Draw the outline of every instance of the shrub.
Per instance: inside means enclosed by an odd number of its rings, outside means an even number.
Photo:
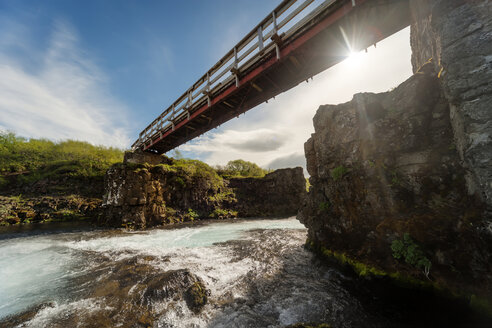
[[[349,169],[345,168],[345,167],[341,165],[337,167],[333,169],[332,169],[330,173],[332,178],[336,181],[343,177],[348,171],[349,173]]]
[[[429,274],[431,266],[430,260],[426,257],[421,249],[410,236],[407,232],[403,235],[403,239],[397,239],[392,242],[391,247],[393,253],[393,257],[399,260],[404,259],[406,263],[407,263],[417,268],[422,270],[427,278]]]
[[[261,168],[257,164],[239,159],[235,160],[229,161],[225,167],[220,167],[219,165],[216,169],[220,175],[228,177],[262,177],[266,175],[269,171]]]
[[[188,215],[191,221],[192,219],[192,221],[199,217],[199,214],[192,209],[190,207],[188,210]]]

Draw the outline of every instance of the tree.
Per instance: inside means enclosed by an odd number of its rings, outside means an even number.
[[[267,171],[263,169],[256,164],[245,160],[237,159],[238,160],[229,161],[224,169],[226,175],[234,176],[251,177],[261,177],[265,175]]]

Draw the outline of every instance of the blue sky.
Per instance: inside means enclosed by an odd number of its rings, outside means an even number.
[[[277,5],[280,1],[249,0],[243,1],[210,0],[206,1],[102,1],[88,0],[80,1],[54,0],[34,1],[0,0],[0,129],[11,130],[28,137],[43,137],[55,140],[70,138],[126,148],[132,143],[140,131],[185,90]],[[407,29],[373,47],[357,61],[350,63],[345,62],[317,76],[308,84],[303,84],[263,105],[180,148],[189,157],[199,158],[211,164],[226,163],[230,159],[241,158],[254,161],[265,167],[277,167],[303,164],[303,144],[313,131],[311,119],[320,104],[349,101],[354,93],[363,91],[380,92],[395,86],[411,75],[409,33]]]

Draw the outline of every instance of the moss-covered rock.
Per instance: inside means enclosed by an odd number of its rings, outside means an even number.
[[[8,197],[0,196],[0,225],[24,224],[33,223],[73,221],[77,221],[89,219],[96,220],[100,214],[100,210],[101,200],[96,198],[89,198],[76,195],[68,196],[46,196],[34,197],[12,196]]]
[[[208,298],[208,291],[200,280],[196,280],[190,287],[186,292],[185,300],[189,308],[195,313],[199,313],[204,306],[207,302]]]

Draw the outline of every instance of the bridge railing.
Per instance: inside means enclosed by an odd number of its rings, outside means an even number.
[[[184,93],[166,109],[140,133],[137,141],[132,145],[133,149],[141,148],[151,143],[153,139],[171,129],[174,130],[175,125],[184,120],[189,120],[192,113],[198,108],[206,104],[210,105],[214,95],[223,89],[235,83],[239,87],[239,75],[255,64],[265,56],[275,51],[278,60],[280,56],[280,43],[299,30],[308,22],[331,5],[339,0],[284,0],[266,17]],[[308,14],[307,9],[312,9]]]

